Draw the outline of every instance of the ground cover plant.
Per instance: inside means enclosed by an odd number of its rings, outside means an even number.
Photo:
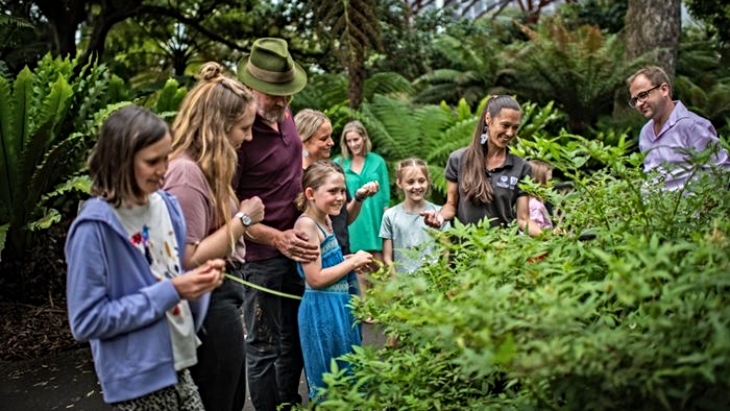
[[[374,317],[398,342],[384,349],[364,348],[347,357],[353,365],[352,374],[336,369],[327,377],[330,385],[318,409],[403,410],[719,410],[730,409],[730,400],[725,393],[730,386],[730,239],[728,174],[696,172],[691,189],[667,194],[640,170],[641,155],[626,155],[621,144],[615,147],[576,138],[564,148],[540,147],[540,140],[530,149],[554,153],[551,160],[575,188],[563,195],[544,191],[560,214],[560,233],[549,232],[536,239],[518,233],[516,229],[496,230],[483,226],[456,226],[449,234],[448,256],[410,276],[382,277],[364,304],[355,306],[360,315]],[[578,170],[590,160],[604,166],[588,175]],[[693,172],[699,170],[708,153],[698,154]],[[528,183],[529,190],[539,194],[538,186]]]

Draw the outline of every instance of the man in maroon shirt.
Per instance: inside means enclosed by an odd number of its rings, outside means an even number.
[[[302,146],[289,106],[292,95],[302,90],[307,82],[306,72],[291,58],[286,41],[276,38],[263,38],[255,41],[250,55],[239,63],[237,77],[254,92],[258,106],[252,132],[253,141],[243,143],[238,151],[238,168],[233,184],[239,200],[259,195],[266,208],[265,218],[261,223],[251,226],[246,233],[246,262],[242,271],[245,280],[272,290],[302,296],[305,285],[296,270],[295,261],[312,261],[318,257],[318,249],[309,244],[304,234],[292,229],[299,214],[294,205],[294,199],[301,190],[302,164]],[[245,287],[244,320],[246,332],[246,349],[249,385],[252,402],[257,411],[273,411],[281,404],[297,404],[302,402],[298,393],[299,379],[303,366],[297,320],[299,301]]]

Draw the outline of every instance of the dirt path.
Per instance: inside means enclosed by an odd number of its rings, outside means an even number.
[[[66,352],[57,356],[28,361],[0,363],[0,410],[24,411],[51,410],[80,410],[97,411],[110,410],[111,408],[103,402],[101,391],[94,372],[89,348]],[[369,325],[363,325],[363,344],[383,346],[384,338],[381,332]],[[300,394],[306,399],[306,385],[302,377],[300,384]],[[254,411],[249,401],[247,401],[244,411]]]

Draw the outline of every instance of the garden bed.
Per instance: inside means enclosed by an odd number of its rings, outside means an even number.
[[[0,361],[17,361],[38,358],[68,350],[82,347],[83,345],[75,341],[70,332],[65,306],[37,306],[26,304],[5,302],[0,304],[0,317],[2,321],[0,328]]]

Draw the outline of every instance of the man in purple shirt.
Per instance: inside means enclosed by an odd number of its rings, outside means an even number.
[[[258,195],[266,206],[265,218],[261,223],[251,226],[246,233],[246,262],[243,268],[244,279],[268,289],[301,296],[304,290],[304,283],[297,273],[294,261],[312,261],[318,257],[318,249],[309,245],[305,234],[292,230],[299,214],[294,205],[294,198],[301,192],[302,162],[302,145],[288,105],[293,95],[303,89],[307,81],[306,72],[291,58],[286,41],[276,38],[263,38],[255,41],[250,55],[239,63],[237,74],[242,83],[252,89],[257,101],[257,113],[252,130],[252,141],[243,143],[238,151],[238,166],[233,186],[240,200]],[[249,388],[253,405],[257,411],[273,411],[281,404],[297,404],[302,402],[298,392],[299,378],[303,368],[297,321],[299,302],[246,286],[244,297],[244,317]]]
[[[641,69],[628,78],[627,83],[631,97],[629,101],[630,106],[637,109],[648,121],[641,130],[639,141],[639,149],[645,154],[644,169],[648,172],[656,169],[663,174],[666,189],[671,191],[682,189],[692,173],[691,166],[688,161],[694,151],[704,151],[708,146],[717,145],[716,150],[707,166],[715,165],[726,169],[730,168],[730,162],[727,152],[719,146],[719,140],[714,127],[709,121],[691,112],[678,100],[672,100],[672,87],[669,79],[664,70],[656,66],[649,66]]]

